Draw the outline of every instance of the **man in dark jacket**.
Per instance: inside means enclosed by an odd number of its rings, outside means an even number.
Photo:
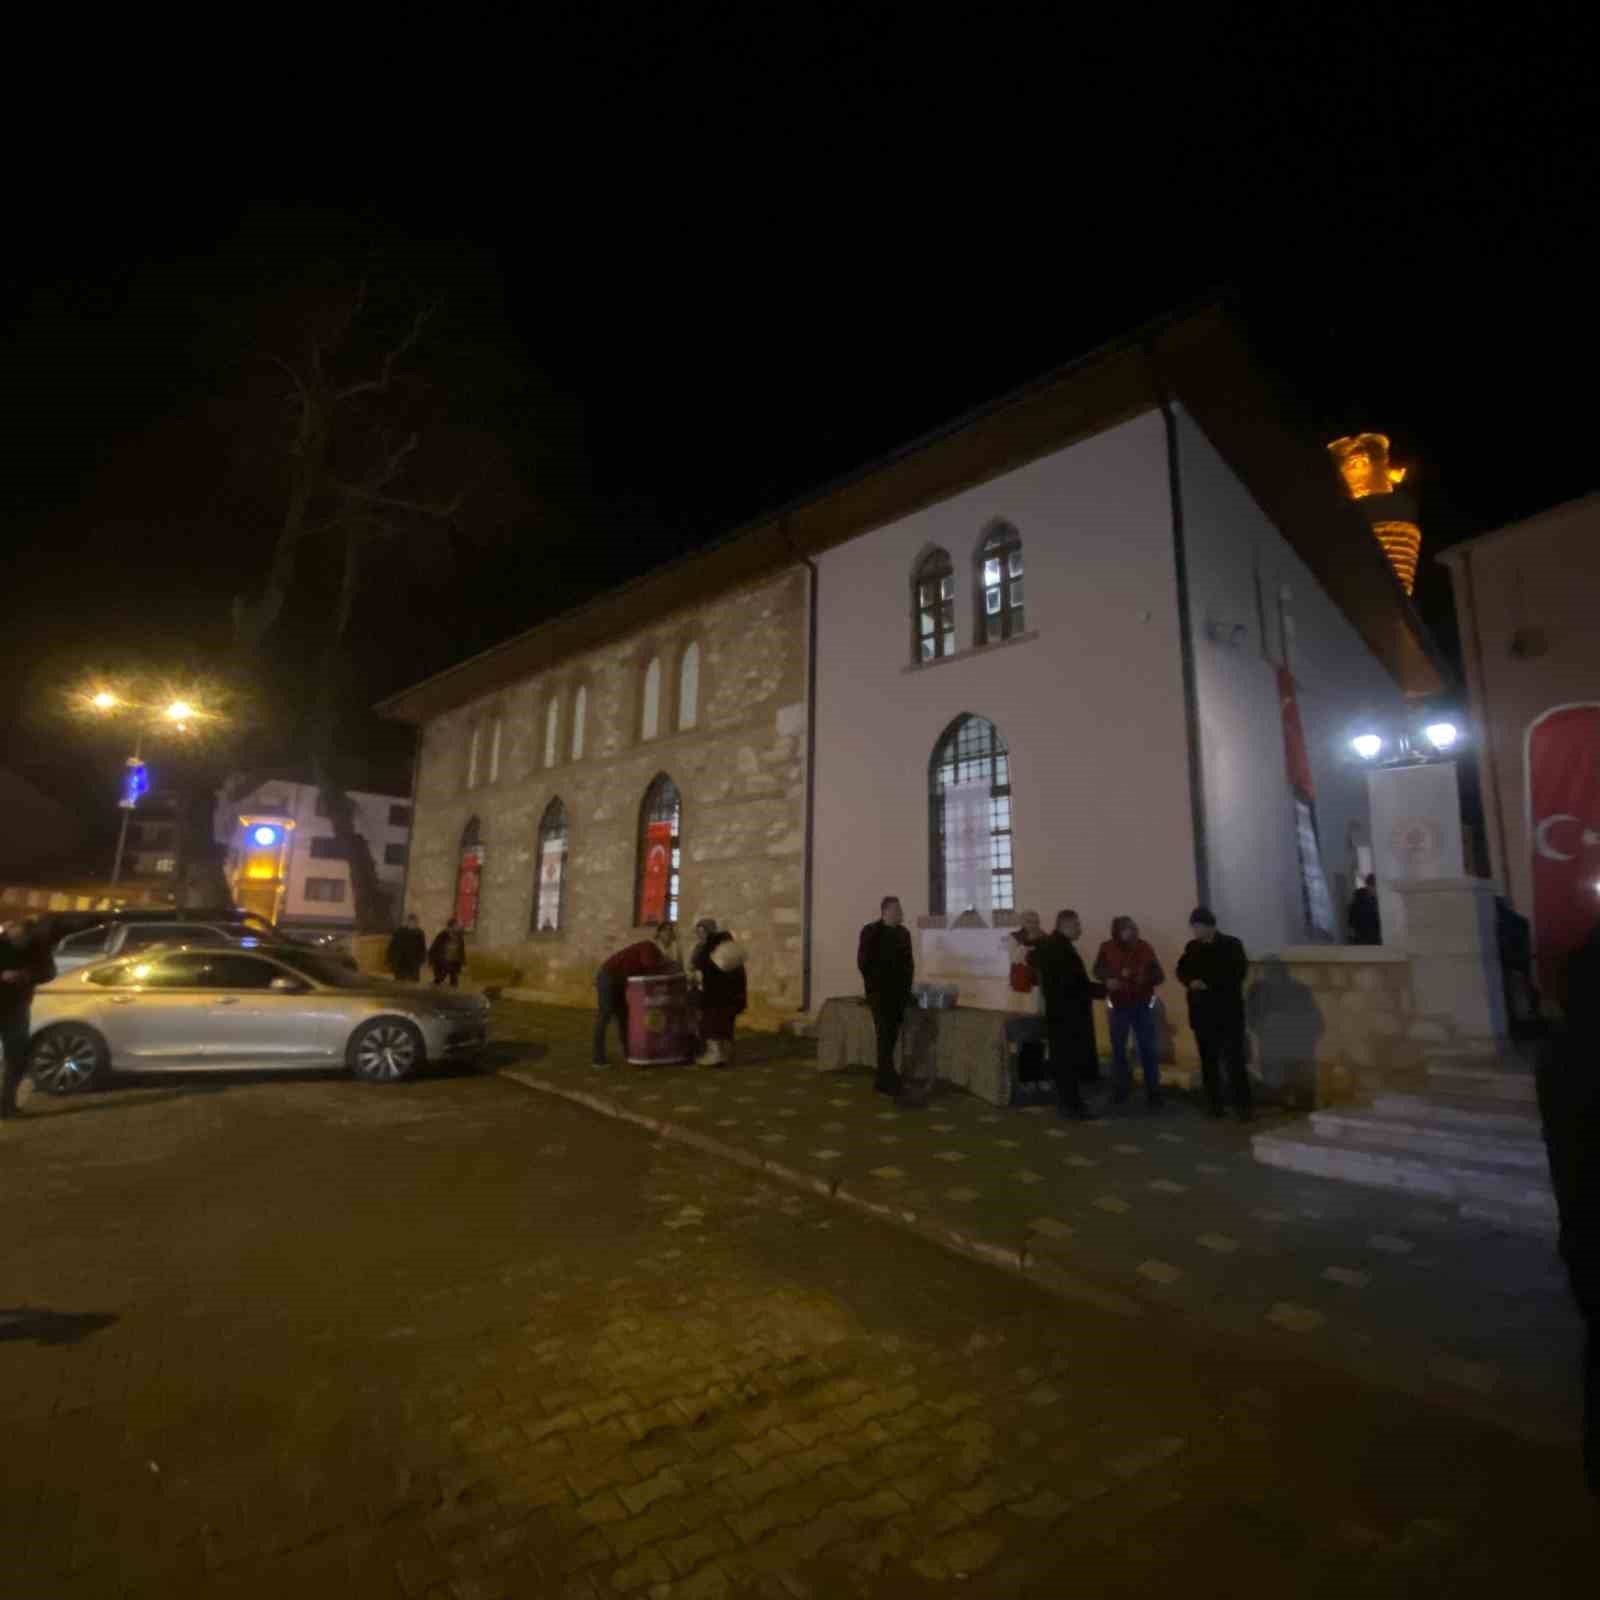
[[[407,915],[405,924],[393,933],[387,951],[387,966],[398,982],[419,982],[427,950],[427,943],[416,913]]]
[[[1540,1108],[1560,1223],[1559,1248],[1577,1304],[1586,1324],[1584,1464],[1589,1491],[1600,1498],[1600,927],[1599,923],[1566,962],[1563,1004],[1565,1022],[1541,1050],[1537,1076]]]
[[[1251,1090],[1245,1060],[1245,1021],[1243,987],[1248,974],[1249,960],[1241,941],[1218,931],[1215,915],[1206,907],[1196,907],[1190,918],[1191,939],[1177,964],[1176,975],[1187,991],[1190,1020],[1200,1053],[1204,1086],[1211,1116],[1224,1116],[1223,1072],[1239,1119],[1248,1122],[1253,1115]]]
[[[914,959],[909,931],[904,927],[903,911],[898,897],[885,896],[880,904],[880,918],[862,928],[858,944],[858,968],[862,976],[866,996],[874,1017],[877,1051],[875,1089],[881,1093],[898,1095],[903,1087],[895,1063],[895,1051],[906,1010],[910,1003],[914,978]]]
[[[607,1037],[610,1024],[615,1021],[623,1041],[625,1060],[628,1025],[627,1012],[627,983],[630,978],[677,969],[676,925],[668,920],[653,926],[651,938],[635,942],[614,953],[597,970],[595,982],[597,1004],[592,1063],[597,1068],[607,1067]]]
[[[427,955],[432,966],[435,986],[446,984],[456,988],[465,963],[465,944],[464,931],[459,920],[453,917],[436,937]]]
[[[1097,1067],[1097,1049],[1092,1008],[1093,999],[1105,996],[1104,986],[1092,982],[1074,943],[1082,936],[1082,923],[1074,910],[1059,911],[1053,933],[1028,947],[1027,962],[1038,977],[1043,1001],[1050,1063],[1057,1090],[1060,1115],[1078,1120],[1089,1120],[1094,1116],[1083,1099],[1079,1079],[1094,1075],[1085,1067]]]
[[[55,977],[55,968],[41,930],[33,924],[9,923],[0,930],[0,1048],[3,1052],[3,1065],[0,1069],[0,1119],[19,1116],[18,1092],[26,1067],[29,1047],[31,1003],[34,987]]]

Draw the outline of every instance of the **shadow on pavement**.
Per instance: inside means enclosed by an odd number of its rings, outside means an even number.
[[[67,1313],[24,1307],[0,1308],[0,1342],[31,1340],[43,1345],[55,1346],[73,1344],[115,1323],[118,1319],[114,1315],[102,1313]]]

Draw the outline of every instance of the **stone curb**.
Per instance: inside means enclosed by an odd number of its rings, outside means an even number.
[[[679,1143],[765,1174],[782,1184],[810,1192],[872,1217],[909,1230],[947,1250],[1020,1277],[1056,1297],[1086,1303],[1127,1318],[1143,1318],[1148,1308],[1131,1298],[1084,1281],[1044,1255],[1035,1256],[1027,1248],[987,1239],[943,1220],[858,1190],[845,1180],[808,1172],[691,1128],[639,1113],[600,1093],[556,1084],[533,1073],[506,1067],[497,1074],[534,1091],[574,1103],[599,1114],[645,1128],[665,1140]]]

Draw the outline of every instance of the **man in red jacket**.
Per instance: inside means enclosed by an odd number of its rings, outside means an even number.
[[[623,1038],[625,1057],[627,1024],[626,1011],[627,982],[629,978],[659,972],[676,965],[676,929],[672,922],[664,922],[655,925],[652,937],[632,944],[615,953],[602,964],[596,975],[597,1012],[594,1036],[593,1063],[595,1067],[607,1067],[607,1032],[610,1021],[615,1018]]]
[[[1153,1006],[1154,991],[1166,977],[1152,947],[1140,938],[1138,926],[1132,917],[1120,916],[1112,920],[1111,938],[1102,944],[1093,969],[1093,977],[1104,984],[1110,1007],[1110,1031],[1113,1060],[1113,1098],[1118,1104],[1127,1100],[1132,1088],[1127,1046],[1130,1031],[1136,1040],[1142,1066],[1148,1105],[1152,1111],[1161,1106],[1157,1032]]]

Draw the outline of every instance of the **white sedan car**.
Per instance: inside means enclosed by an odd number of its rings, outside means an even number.
[[[281,948],[247,950],[171,946],[93,965],[43,984],[33,995],[30,1069],[38,1087],[61,1095],[86,1088],[118,1070],[346,1067],[359,1078],[380,1083],[409,1078],[426,1064],[473,1059],[486,1043],[488,1003],[481,995],[401,984],[355,972],[319,953]]]

